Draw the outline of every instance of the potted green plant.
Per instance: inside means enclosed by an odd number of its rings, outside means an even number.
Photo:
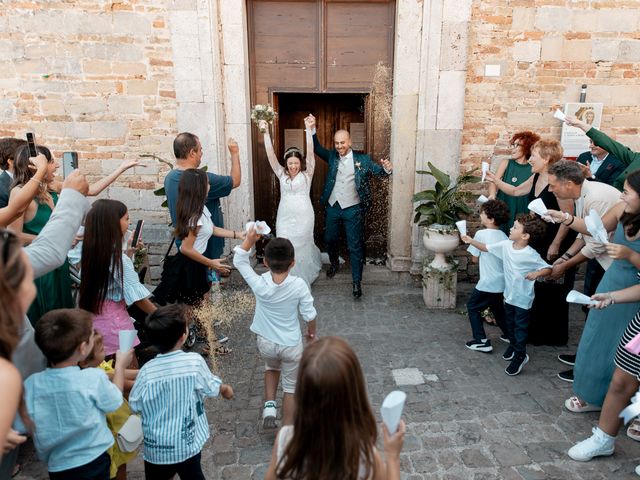
[[[433,188],[423,190],[414,194],[412,202],[418,204],[415,208],[414,224],[424,227],[423,241],[426,248],[436,254],[429,267],[436,269],[449,269],[445,254],[454,250],[460,244],[455,224],[461,217],[471,214],[471,210],[467,202],[470,193],[462,191],[460,187],[467,184],[480,182],[480,178],[473,175],[474,170],[461,174],[453,184],[450,176],[428,162],[429,170],[420,170],[415,173],[432,176],[435,180],[435,184]]]

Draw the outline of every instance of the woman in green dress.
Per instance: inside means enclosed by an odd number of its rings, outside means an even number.
[[[540,139],[539,135],[529,131],[522,131],[514,134],[511,139],[512,158],[502,161],[499,165],[496,172],[496,177],[510,185],[517,186],[521,184],[531,176],[531,167],[528,162],[531,155],[531,147]],[[490,183],[489,188],[489,198],[493,199],[497,198],[507,203],[510,211],[510,217],[509,221],[501,226],[501,229],[508,235],[517,215],[524,213],[528,213],[528,196],[515,197],[498,190],[494,183]]]
[[[20,218],[14,221],[9,227],[16,232],[22,232],[21,239],[24,245],[31,243],[46,225],[55,207],[62,185],[55,177],[59,164],[52,155],[49,149],[43,146],[38,146],[38,151],[47,157],[48,167],[43,180],[40,184],[39,192]],[[69,265],[66,261],[62,266],[36,280],[37,295],[27,314],[34,327],[42,315],[53,309],[76,307],[72,297]],[[9,203],[28,182],[38,181],[34,178],[34,172],[29,157],[28,146],[23,146],[16,151],[14,163],[14,181],[10,195]],[[138,160],[125,160],[113,173],[90,186],[88,195],[93,196],[97,195],[109,185],[121,174],[129,168],[139,165]]]

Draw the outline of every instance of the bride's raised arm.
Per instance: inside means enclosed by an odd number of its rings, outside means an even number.
[[[305,118],[306,150],[306,171],[310,178],[313,176],[315,168],[315,159],[313,138],[312,131],[310,127],[310,122],[308,122],[308,118],[309,117]]]
[[[267,156],[271,167],[276,176],[279,177],[283,173],[284,169],[279,163],[270,137],[268,124],[265,120],[261,120],[259,126],[264,132],[264,143]]]

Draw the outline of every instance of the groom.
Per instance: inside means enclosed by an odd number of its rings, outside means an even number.
[[[352,275],[353,287],[352,293],[355,299],[362,297],[361,281],[364,262],[363,233],[363,218],[371,203],[371,195],[369,181],[371,175],[386,176],[392,173],[392,166],[388,159],[381,159],[381,166],[373,162],[369,155],[353,152],[351,148],[351,140],[349,132],[345,130],[338,130],[334,136],[334,149],[328,151],[319,143],[316,133],[316,123],[314,115],[310,115],[304,120],[313,135],[314,153],[327,163],[329,168],[320,202],[321,206],[326,206],[325,237],[331,264],[327,272],[327,278],[333,277],[339,268],[338,245],[341,225],[344,221]]]

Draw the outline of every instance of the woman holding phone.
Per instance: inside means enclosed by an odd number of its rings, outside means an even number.
[[[57,202],[62,183],[56,179],[56,173],[60,165],[47,147],[38,146],[37,150],[47,158],[47,168],[46,173],[39,185],[38,192],[35,198],[29,205],[22,216],[13,221],[9,226],[12,230],[19,232],[23,245],[31,243],[45,226],[50,217]],[[43,314],[53,309],[74,307],[71,291],[71,284],[68,261],[62,266],[50,273],[36,280],[38,294],[27,314],[31,322],[34,326]],[[30,158],[29,146],[25,145],[16,150],[14,165],[14,181],[10,194],[10,204],[19,196],[21,191],[26,185],[35,181]],[[124,160],[113,173],[95,183],[89,187],[88,196],[94,196],[99,194],[128,169],[140,165],[137,160]]]

